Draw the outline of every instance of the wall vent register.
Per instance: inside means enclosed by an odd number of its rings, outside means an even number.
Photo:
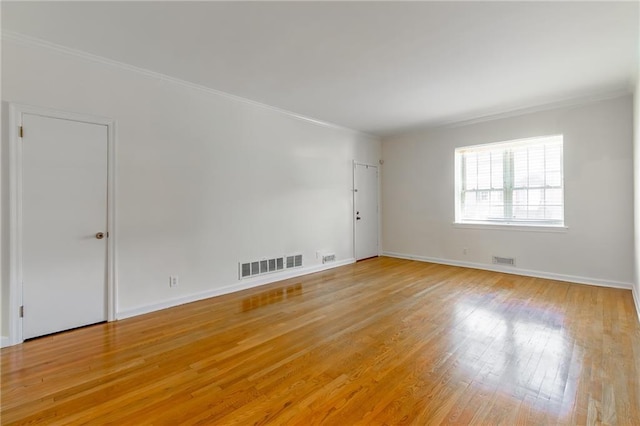
[[[302,265],[302,254],[287,256],[271,258],[239,263],[239,278],[242,279],[265,274],[281,271],[287,269],[301,267]]]
[[[507,257],[493,256],[492,259],[492,263],[495,264],[502,265],[515,266],[515,258]]]

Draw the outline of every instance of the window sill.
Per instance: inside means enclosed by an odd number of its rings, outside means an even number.
[[[453,228],[470,229],[492,230],[513,231],[538,232],[563,233],[567,232],[568,227],[563,225],[533,225],[511,224],[504,223],[498,224],[480,223],[482,222],[474,223],[470,222],[460,223],[453,222]]]

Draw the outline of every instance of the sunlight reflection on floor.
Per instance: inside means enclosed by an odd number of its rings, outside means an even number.
[[[566,330],[562,326],[564,320],[563,315],[534,306],[518,306],[518,311],[525,314],[515,318],[512,313],[513,305],[493,301],[478,308],[478,302],[469,300],[458,303],[455,310],[456,328],[460,333],[459,337],[470,340],[466,352],[459,357],[461,369],[472,384],[496,389],[496,393],[505,397],[513,397],[523,401],[539,400],[533,409],[554,410],[557,415],[564,415],[570,411],[574,403],[577,379],[569,374],[571,362],[581,363],[581,358],[571,360],[574,341],[572,337],[565,335]],[[540,400],[547,402],[540,404]]]

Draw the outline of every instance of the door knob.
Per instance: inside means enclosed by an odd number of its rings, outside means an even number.
[[[97,232],[95,236],[97,240],[98,238],[99,240],[104,238],[104,236],[105,236],[103,232],[98,232],[98,234]]]

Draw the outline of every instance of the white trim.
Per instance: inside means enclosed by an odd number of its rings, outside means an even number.
[[[22,252],[20,231],[21,227],[21,213],[22,207],[20,203],[21,199],[18,194],[22,192],[22,180],[17,166],[21,157],[21,145],[18,141],[18,129],[21,122],[21,115],[11,103],[9,109],[9,225],[9,304],[8,309],[9,345],[14,345],[22,342],[22,322],[19,317],[19,307],[22,303],[21,278]]]
[[[116,143],[115,122],[107,118],[15,103],[10,103],[9,120],[10,125],[9,134],[9,208],[10,214],[9,237],[10,241],[9,250],[9,345],[13,345],[23,342],[22,322],[19,316],[19,308],[22,304],[22,161],[22,144],[17,130],[22,124],[23,114],[29,114],[107,126],[108,167],[107,176],[107,221],[109,236],[107,240],[107,319],[112,322],[115,318],[116,306],[116,258],[116,234],[115,177],[116,163],[115,149]]]
[[[488,111],[445,119],[432,121],[405,127],[390,131],[385,131],[381,136],[383,139],[392,137],[397,138],[404,135],[409,135],[421,132],[444,128],[452,128],[461,127],[513,117],[517,117],[540,112],[551,111],[564,108],[577,107],[591,104],[612,99],[620,98],[634,93],[633,87],[629,85],[626,87],[619,86],[553,101],[542,101],[519,106],[515,105],[508,107],[498,108],[493,111]]]
[[[213,297],[236,292],[261,286],[284,280],[314,273],[350,264],[355,263],[355,258],[348,259],[329,263],[287,271],[253,279],[245,279],[237,283],[214,289],[152,304],[131,308],[118,312],[117,317],[118,320],[153,312]]]
[[[467,126],[473,124],[557,109],[583,105],[621,97],[634,93],[633,84],[626,87],[615,87],[586,94],[553,101],[536,102],[518,106],[514,105],[504,108],[499,108],[489,112],[471,114],[465,117],[441,120],[398,129],[394,131],[385,131],[383,135],[375,135],[336,124],[319,120],[245,98],[173,77],[160,73],[61,45],[45,40],[8,30],[1,30],[0,39],[48,49],[94,62],[119,68],[193,89],[220,96],[274,111],[305,121],[325,127],[333,128],[376,139],[392,136],[397,136],[427,129]]]
[[[457,223],[455,222],[451,224],[454,228],[467,229],[490,230],[513,231],[539,232],[552,233],[566,233],[570,227],[564,226],[534,225],[514,225],[506,223],[501,224],[479,223]]]
[[[632,292],[633,298],[635,303],[636,313],[638,317],[638,321],[640,322],[640,289],[639,291],[637,286],[632,288]]]
[[[378,201],[377,199],[378,222],[378,256],[382,255],[383,240],[382,239],[382,164],[379,159],[378,174],[377,189],[378,195],[377,193]]]
[[[117,129],[115,120],[108,120],[107,124],[108,134],[108,154],[107,189],[107,229],[108,233],[107,244],[107,321],[116,321],[116,315],[118,302],[117,267],[117,236],[118,238],[117,223],[116,197],[117,191],[117,175],[116,170],[117,154]]]
[[[514,117],[558,109],[584,105],[621,97],[626,96],[634,92],[631,87],[623,88],[618,87],[607,90],[594,92],[584,95],[571,97],[549,102],[535,103],[524,105],[498,109],[493,112],[468,116],[467,118],[461,118],[446,120],[432,124],[429,128],[443,127],[447,128],[452,127],[459,127],[507,118]]]
[[[632,290],[632,284],[618,281],[608,280],[547,272],[495,265],[436,258],[385,251],[382,255],[390,257],[426,262],[484,270],[540,278],[573,283],[624,289]]]
[[[11,346],[10,342],[10,338],[7,336],[0,336],[0,348]]]
[[[157,72],[89,53],[84,51],[71,48],[44,40],[12,31],[5,30],[0,33],[2,40],[7,40],[27,45],[40,47],[105,65],[111,66],[140,74],[145,76],[199,91],[233,100],[269,110],[289,116],[293,118],[324,127],[341,130],[371,138],[378,139],[380,137],[336,124],[312,118],[290,111],[228,93]]]
[[[356,162],[357,161],[353,160],[352,165],[352,189],[351,187],[352,195],[352,249],[353,247],[352,254],[353,258],[357,260],[356,245],[357,245],[356,230],[356,190],[355,186],[356,176],[355,178],[356,172]]]

